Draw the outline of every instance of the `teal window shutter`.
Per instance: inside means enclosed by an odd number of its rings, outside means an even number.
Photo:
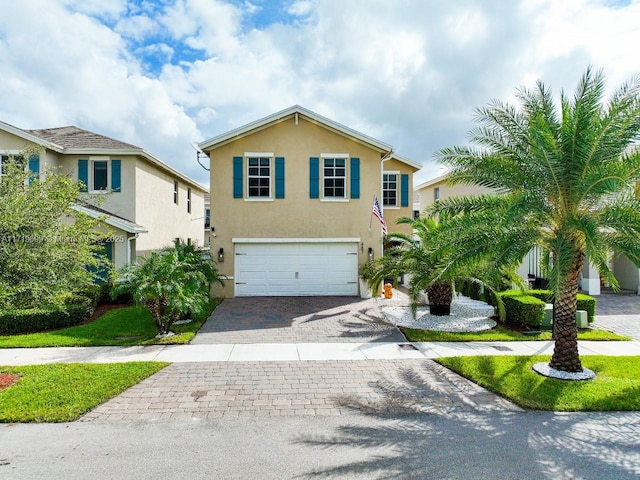
[[[275,157],[275,198],[285,198],[285,157]]]
[[[352,157],[350,160],[350,195],[352,199],[360,199],[360,159],[356,157]]]
[[[80,159],[78,162],[78,181],[82,183],[81,191],[86,193],[88,186],[88,160],[84,159]]]
[[[38,156],[30,156],[28,164],[28,168],[32,175],[29,179],[29,184],[32,184],[34,180],[39,179],[40,167],[40,160]]]
[[[121,160],[111,160],[111,190],[114,192],[121,192]]]
[[[401,174],[401,207],[409,207],[409,174]]]
[[[233,198],[243,198],[243,157],[233,157]]]
[[[310,198],[315,199],[319,198],[319,157],[310,157]]]

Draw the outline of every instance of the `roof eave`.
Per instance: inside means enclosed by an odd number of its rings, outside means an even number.
[[[85,214],[93,218],[103,221],[107,224],[129,233],[135,234],[140,233],[148,233],[148,230],[142,226],[131,222],[131,224],[122,221],[117,218],[110,215],[98,212],[89,208],[78,205],[73,205],[72,208],[77,211]]]
[[[0,129],[24,139],[30,142],[41,146],[53,151],[60,153],[62,153],[64,149],[63,147],[54,143],[41,138],[23,130],[1,121],[0,122]]]

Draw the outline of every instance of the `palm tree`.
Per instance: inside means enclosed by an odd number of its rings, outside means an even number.
[[[153,315],[160,336],[169,334],[171,326],[187,312],[200,313],[206,308],[210,298],[211,281],[221,281],[216,274],[214,279],[215,268],[204,260],[198,252],[179,243],[174,246],[141,258],[137,263],[124,269],[114,283],[112,294],[131,293],[136,302],[142,305]]]
[[[557,107],[550,90],[539,81],[535,89],[518,89],[519,107],[498,101],[476,111],[478,127],[471,132],[470,140],[475,146],[446,148],[435,154],[440,161],[452,167],[449,178],[452,183],[482,185],[496,190],[498,194],[445,199],[435,203],[428,214],[454,215],[449,228],[439,240],[455,246],[445,270],[487,254],[498,264],[522,258],[536,244],[550,254],[550,287],[553,291],[555,347],[549,367],[566,372],[582,372],[582,367],[577,348],[576,300],[581,272],[585,261],[591,262],[605,279],[618,286],[607,264],[607,252],[616,250],[640,266],[640,202],[634,188],[640,179],[640,153],[631,146],[640,133],[640,78],[636,77],[616,90],[608,101],[604,102],[605,83],[602,72],[593,72],[590,67],[583,75],[572,98],[562,92]]]

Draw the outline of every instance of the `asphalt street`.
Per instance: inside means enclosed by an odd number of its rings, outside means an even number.
[[[310,478],[383,479],[419,478],[424,479],[636,479],[640,477],[640,413],[555,414],[548,412],[471,413],[454,411],[450,413],[393,415],[357,413],[335,417],[226,418],[217,420],[4,425],[0,427],[0,478],[16,480],[55,479],[305,479]]]

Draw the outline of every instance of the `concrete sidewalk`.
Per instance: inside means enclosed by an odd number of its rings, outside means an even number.
[[[400,343],[388,342],[354,343],[287,343],[183,345],[118,347],[72,347],[17,349],[0,349],[0,365],[14,366],[19,365],[58,363],[103,363],[145,361],[161,361],[175,363],[210,362],[245,362],[294,361],[431,359],[443,357],[477,355],[519,355],[552,354],[553,341],[526,341],[522,342],[407,342]],[[579,346],[580,355],[618,355],[625,356],[640,355],[640,341],[622,342],[592,341],[580,341]]]

